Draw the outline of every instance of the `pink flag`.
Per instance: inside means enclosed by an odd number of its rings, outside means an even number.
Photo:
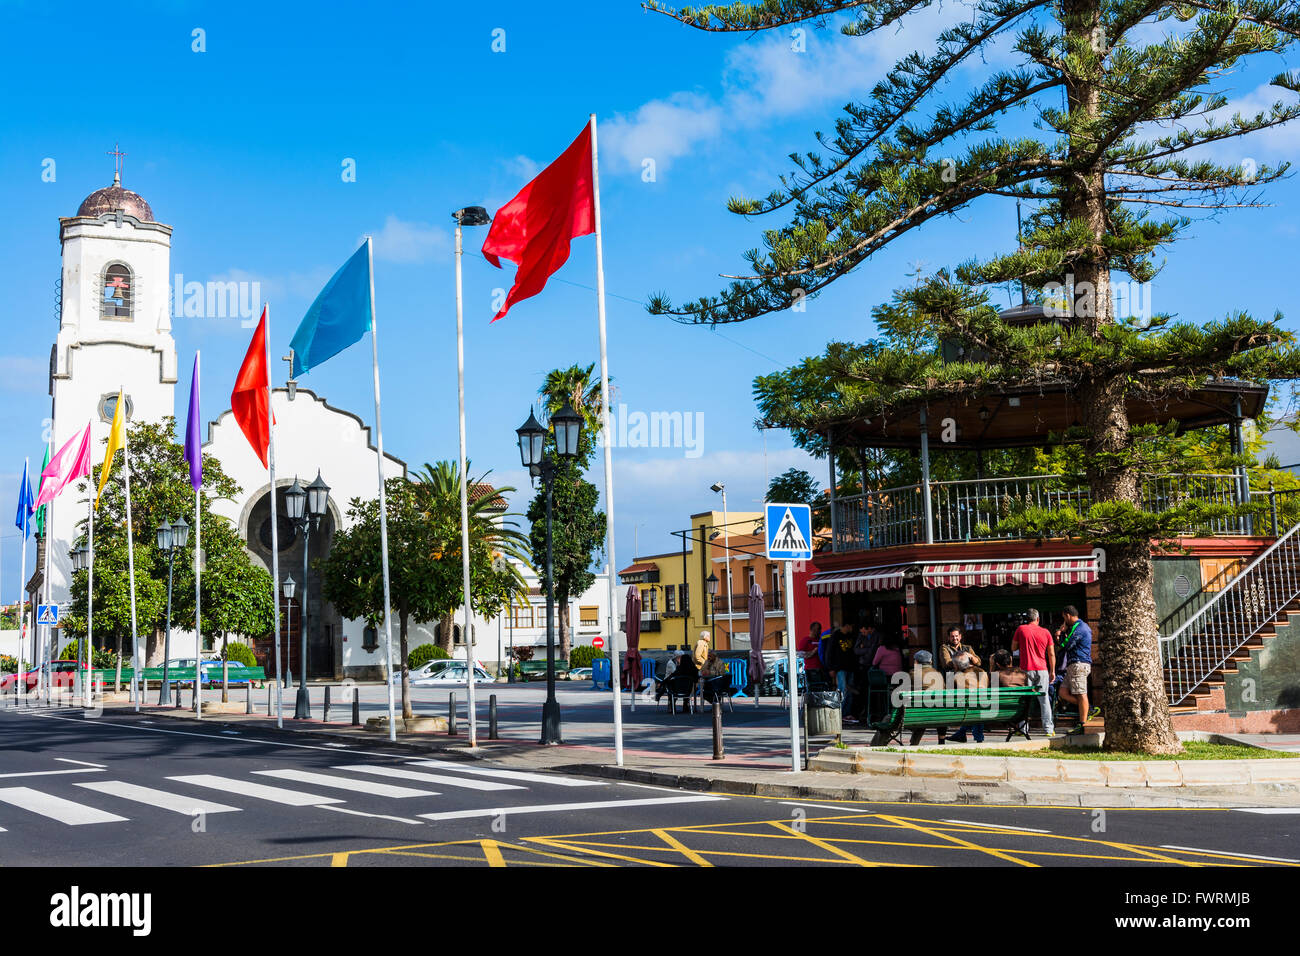
[[[83,430],[75,435],[56,453],[42,473],[40,488],[35,507],[51,502],[67,486],[79,478],[90,476],[91,470],[91,425],[89,422]]]

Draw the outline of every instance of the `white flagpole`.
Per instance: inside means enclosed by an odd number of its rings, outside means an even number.
[[[268,404],[268,461],[270,492],[272,574],[272,595],[274,611],[275,692],[277,729],[283,727],[282,705],[281,636],[279,605],[278,522],[277,495],[275,471],[275,433],[273,407],[273,391],[270,380],[270,311],[269,302],[264,304],[266,357],[268,380],[267,392]]]
[[[126,507],[126,525],[128,544],[128,580],[130,592],[130,604],[132,639],[132,694],[136,712],[140,712],[142,695],[141,686],[141,677],[145,664],[139,653],[133,544],[132,513],[130,482],[131,469],[129,462],[129,432],[124,408],[123,429],[123,440],[124,472]],[[124,397],[124,388],[120,393]]]
[[[597,302],[599,330],[604,467],[607,529],[607,582],[609,593],[609,609],[607,618],[610,636],[611,679],[616,765],[623,766],[623,741],[619,663],[619,642],[615,625],[616,608],[614,511],[612,467],[612,438],[610,428],[610,403],[608,375],[605,294],[597,145],[597,114],[591,113],[589,119],[591,132],[592,175],[597,275]],[[633,673],[631,679],[633,699],[639,682]]]
[[[83,708],[88,708],[93,697],[93,574],[94,552],[94,487],[93,470],[88,478],[88,549],[87,630],[85,652],[87,669],[83,677],[84,683],[82,697]],[[78,673],[82,673],[79,666]]]
[[[464,616],[463,637],[466,643],[467,701],[469,728],[469,747],[476,747],[475,659],[472,633],[469,539],[467,493],[466,436],[461,258],[462,254],[462,226],[458,218],[455,233],[455,266],[459,418],[459,435],[460,503]]]
[[[389,562],[383,444],[380,408],[380,379],[379,375],[373,269],[373,243],[371,237],[366,236],[367,249],[372,341],[373,374],[375,402],[377,466],[378,473],[385,631],[386,647],[386,672],[388,692],[389,741],[396,741],[394,703],[391,615]],[[473,674],[471,669],[469,673],[471,685]]]
[[[19,635],[16,671],[16,682],[19,706],[21,706],[26,684],[26,677],[22,664],[25,640],[27,636],[27,620],[25,612],[26,557],[27,541],[30,531],[31,515],[25,515],[21,546],[20,577],[19,585],[20,593],[18,621]],[[24,471],[25,488],[20,489],[20,496],[24,496],[30,485],[29,471],[30,459],[26,457]],[[35,662],[33,654],[33,666]]]
[[[51,587],[50,581],[53,528],[52,516],[54,501],[46,502],[44,521],[45,528],[44,535],[45,540],[44,567],[42,586],[44,598],[43,603],[48,605],[50,601]],[[42,639],[41,654],[44,663],[48,665],[39,679],[45,690],[48,702],[53,703],[53,682],[51,673],[54,650],[53,646],[55,638],[52,625],[46,624]],[[52,455],[52,441],[47,444],[47,450]]]
[[[196,717],[202,719],[202,679],[201,636],[201,613],[200,609],[201,587],[200,583],[201,523],[200,491],[195,489],[195,546],[194,553],[195,595],[196,606],[195,611],[195,675],[194,696]],[[193,391],[197,402],[199,394],[200,370],[200,352],[196,350]],[[201,460],[201,439],[198,451]],[[268,387],[269,385],[269,363],[268,365]]]

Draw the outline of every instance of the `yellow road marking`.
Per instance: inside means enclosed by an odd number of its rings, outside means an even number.
[[[481,845],[485,860],[491,868],[502,868],[507,865],[496,841],[490,840],[482,840]]]
[[[940,832],[905,818],[891,816],[882,814],[879,818],[896,822],[901,826],[911,828],[936,838],[949,840],[968,849],[976,850],[1004,860],[1028,867],[1038,867],[1036,863],[1025,861],[999,850],[982,847],[953,835]]]
[[[642,859],[621,854],[607,852],[566,844],[561,838],[549,837],[525,837],[525,842],[535,842],[555,849],[568,850],[574,853],[583,854],[588,854],[622,860],[645,865],[663,867],[676,867],[673,863]]]
[[[770,821],[771,825],[779,830],[815,845],[841,858],[847,862],[852,862],[862,866],[876,866],[880,864],[866,860],[838,847],[805,833],[798,833],[783,821]]]
[[[699,853],[689,848],[670,835],[669,831],[662,829],[655,829],[650,831],[674,849],[679,851],[691,861],[702,867],[713,867],[712,863]]]
[[[349,854],[348,852],[332,853],[330,865],[332,867],[347,867]]]

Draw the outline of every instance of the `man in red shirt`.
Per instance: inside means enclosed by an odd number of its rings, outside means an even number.
[[[1039,700],[1040,714],[1046,737],[1054,737],[1054,729],[1048,688],[1055,677],[1055,654],[1053,637],[1050,632],[1039,624],[1039,611],[1030,607],[1027,611],[1028,622],[1018,627],[1013,636],[1011,646],[1013,651],[1019,648],[1019,665],[1028,675],[1030,685],[1036,688],[1042,695]]]

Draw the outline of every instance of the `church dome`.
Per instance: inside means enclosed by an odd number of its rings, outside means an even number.
[[[95,217],[118,210],[141,221],[154,222],[154,216],[150,206],[139,194],[121,187],[119,174],[115,174],[114,182],[112,186],[96,190],[84,199],[77,212],[77,217]]]

